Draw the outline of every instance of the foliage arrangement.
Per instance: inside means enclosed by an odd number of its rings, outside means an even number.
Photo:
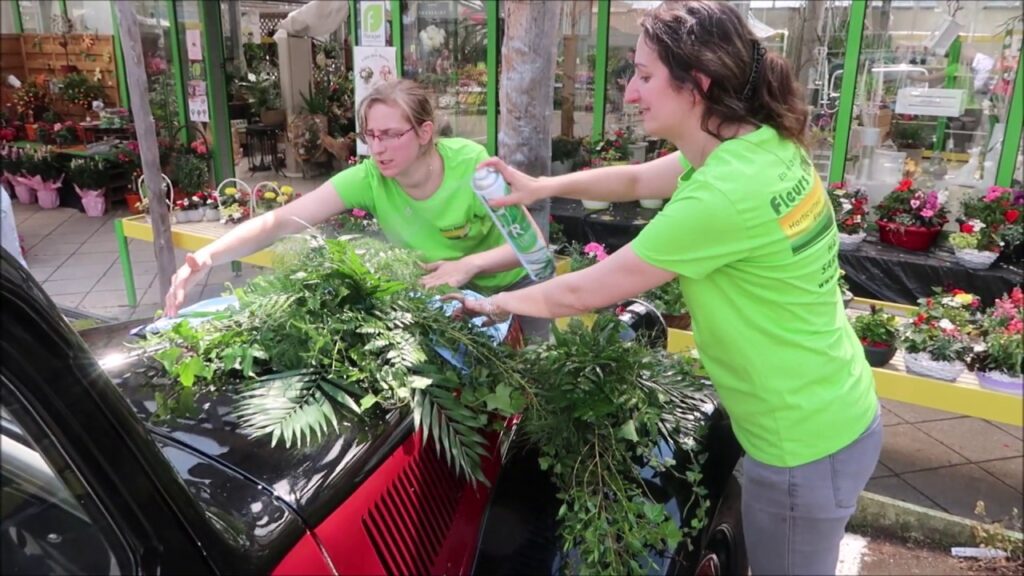
[[[85,157],[72,159],[69,166],[68,175],[72,183],[84,190],[97,190],[105,188],[109,181],[110,161],[102,157],[94,156]]]
[[[46,111],[50,109],[50,97],[49,90],[45,83],[45,78],[39,77],[27,81],[14,93],[14,102],[17,109],[25,118],[27,122],[35,122],[41,120]]]
[[[913,181],[909,179],[903,179],[897,187],[885,196],[874,209],[880,220],[903,226],[931,228],[941,227],[948,221],[947,210],[944,204],[944,198],[936,191],[923,192],[914,187]]]
[[[927,353],[933,360],[950,362],[957,361],[965,361],[972,350],[966,336],[956,324],[945,318],[938,321],[927,319],[924,314],[919,314],[908,326],[901,339],[903,349],[909,353]]]
[[[570,271],[575,272],[581,270],[605,259],[609,256],[604,245],[596,242],[592,242],[582,247],[575,243],[570,245]]]
[[[552,138],[551,143],[551,162],[564,162],[572,164],[579,156],[583,144],[582,139],[568,137],[560,134]]]
[[[27,150],[23,156],[24,162],[22,166],[23,172],[29,176],[38,176],[44,181],[56,181],[64,173],[64,169],[58,162],[56,157],[49,146],[44,146],[39,148]]]
[[[895,345],[900,335],[898,318],[892,314],[888,314],[881,308],[871,304],[869,313],[855,316],[851,322],[855,332],[863,345],[868,347],[883,348],[890,348]]]
[[[838,229],[840,233],[852,235],[863,233],[867,225],[866,218],[868,202],[866,191],[860,187],[848,189],[844,182],[830,183],[827,190],[835,216]]]
[[[257,278],[238,291],[238,310],[212,314],[196,327],[184,321],[143,343],[180,385],[158,396],[162,415],[181,413],[201,392],[227,392],[237,397],[236,413],[245,432],[287,445],[308,445],[355,423],[368,430],[394,410],[410,411],[425,444],[430,443],[458,473],[474,481],[487,482],[480,470],[480,457],[487,452],[483,432],[516,413],[522,413],[521,431],[541,451],[541,465],[551,472],[564,504],[558,514],[564,547],[572,551],[567,569],[581,573],[642,572],[649,554],[674,550],[682,538],[697,534],[706,523],[709,504],[700,469],[706,454],[700,440],[710,388],[696,377],[693,361],[618,340],[621,327],[613,317],[599,317],[589,329],[578,323],[555,333],[553,341],[522,353],[493,343],[470,324],[448,318],[431,299],[435,294],[416,285],[422,272],[413,254],[365,237],[344,241],[315,237],[294,239],[272,273]],[[647,491],[640,475],[646,467],[692,486],[692,499],[683,505],[684,530]],[[447,360],[441,350],[456,352],[459,366]]]
[[[695,418],[707,390],[696,378],[692,361],[661,351],[654,353],[642,347],[620,341],[621,327],[613,316],[600,316],[589,330],[576,319],[567,331],[554,330],[553,343],[539,347],[525,358],[530,381],[546,383],[534,389],[535,398],[521,424],[525,435],[541,451],[540,466],[551,471],[563,503],[558,514],[566,553],[577,548],[579,557],[570,558],[570,573],[643,573],[651,568],[644,563],[650,550],[674,550],[682,538],[692,536],[705,524],[708,505],[700,476],[701,455],[699,446],[691,446],[691,452],[660,445],[660,441],[699,437],[700,418]],[[684,534],[662,506],[650,500],[639,475],[644,465],[653,468],[657,474],[678,475],[695,487],[692,498],[681,512],[683,517],[692,519]],[[676,465],[676,458],[688,465],[682,473]]]
[[[262,67],[257,71],[248,73],[245,81],[239,83],[250,104],[256,112],[281,108],[281,94],[279,78],[269,67]]]
[[[1024,291],[1018,286],[1009,294],[997,299],[981,320],[981,330],[984,335],[984,349],[978,353],[978,363],[977,370],[1001,372],[1010,376],[1021,376],[1024,365]]]
[[[980,319],[981,307],[981,301],[979,297],[959,289],[953,288],[948,291],[936,288],[932,297],[918,299],[918,312],[919,316],[923,315],[928,321],[939,321],[945,318],[950,320],[959,327],[966,327],[970,326]]]
[[[354,209],[342,213],[326,223],[324,234],[330,237],[335,237],[353,234],[374,236],[380,234],[380,228],[374,216],[365,210],[359,209]]]
[[[686,303],[678,280],[674,279],[642,294],[638,298],[651,304],[661,315],[679,315],[685,313],[687,309]]]
[[[630,152],[629,147],[633,142],[634,135],[632,128],[627,128],[626,130],[620,129],[615,130],[611,137],[596,141],[592,144],[591,156],[592,162],[596,165],[601,165],[614,162],[622,162],[630,160]]]
[[[297,197],[293,188],[289,185],[285,185],[275,190],[268,187],[264,188],[259,188],[253,192],[256,196],[256,201],[257,211],[261,213],[267,212],[285,204],[293,200]],[[276,187],[275,181],[274,185]]]

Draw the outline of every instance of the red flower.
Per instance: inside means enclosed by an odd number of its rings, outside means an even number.
[[[955,296],[960,294],[964,294],[965,293],[963,290],[959,289],[954,289],[951,291],[951,295]]]
[[[913,181],[910,179],[902,179],[899,183],[895,190],[901,192],[909,191],[913,185]]]
[[[974,232],[974,226],[969,223],[964,223],[960,224],[960,231],[961,233],[970,234]]]
[[[1021,214],[1019,210],[1013,209],[1005,211],[1004,216],[1007,223],[1012,224],[1016,222],[1019,218]]]
[[[917,317],[913,321],[915,325],[919,326],[923,323],[925,322],[926,318],[925,314],[921,313],[919,313]]]

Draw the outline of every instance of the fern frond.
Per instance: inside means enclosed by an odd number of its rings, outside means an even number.
[[[461,404],[454,396],[451,390],[442,385],[436,385],[413,391],[414,422],[416,422],[424,444],[432,440],[437,454],[444,457],[445,461],[458,473],[474,484],[478,481],[489,487],[489,483],[481,470],[481,457],[487,454],[485,438],[477,432],[478,416]]]
[[[253,437],[271,435],[271,445],[275,445],[279,439],[283,440],[286,447],[290,448],[293,441],[300,448],[320,441],[329,431],[328,421],[336,431],[339,424],[334,405],[328,398],[329,393],[338,389],[312,371],[297,370],[268,376],[247,383],[239,396],[234,412],[239,419],[243,431]]]

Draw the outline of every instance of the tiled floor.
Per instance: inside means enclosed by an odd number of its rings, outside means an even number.
[[[884,401],[885,440],[880,464],[868,486],[869,491],[972,519],[976,501],[984,500],[990,519],[1003,519],[1015,507],[1023,510],[1024,443],[1022,429],[891,401]],[[123,212],[111,213],[102,218],[90,218],[72,209],[41,210],[35,205],[15,204],[15,215],[31,271],[56,302],[115,319],[152,317],[164,298],[158,284],[152,243],[129,241],[140,305],[128,308],[113,230],[113,218],[125,216]],[[228,264],[217,266],[189,293],[190,302],[219,295],[228,281],[238,287],[261,270],[244,264],[241,278],[235,278]],[[183,263],[184,253],[177,253],[177,264]]]

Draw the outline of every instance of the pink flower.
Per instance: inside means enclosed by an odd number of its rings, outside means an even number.
[[[915,199],[912,199],[910,202],[911,207],[915,209],[919,207],[921,202]]]
[[[362,218],[366,217],[367,213],[366,211],[356,208],[352,210],[352,215],[357,218]]]
[[[1012,335],[1024,333],[1024,322],[1020,318],[1016,318],[1011,321],[1007,327],[1007,333]]]
[[[984,198],[983,198],[985,202],[990,202],[994,201],[998,199],[1005,193],[1011,191],[1007,188],[995,186],[991,186],[988,191]]]
[[[925,209],[921,210],[920,215],[925,218],[930,218],[936,213],[932,210]]]

